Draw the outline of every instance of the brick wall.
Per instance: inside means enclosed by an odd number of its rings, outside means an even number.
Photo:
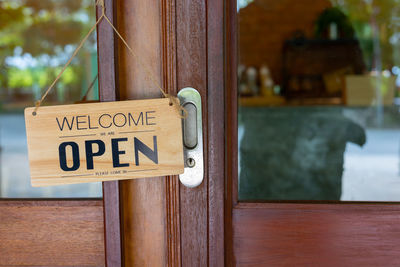
[[[294,32],[300,30],[309,38],[313,38],[314,27],[314,23],[322,11],[331,6],[330,0],[256,0],[244,8],[240,10],[238,18],[239,30],[239,62],[247,66],[254,66],[259,67],[263,64],[267,65],[271,71],[274,81],[279,84],[281,80],[281,72],[282,50],[284,41],[293,37]]]

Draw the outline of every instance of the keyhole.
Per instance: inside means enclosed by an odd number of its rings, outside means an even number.
[[[195,165],[195,160],[192,158],[188,158],[187,161],[187,166],[191,168],[193,168]]]

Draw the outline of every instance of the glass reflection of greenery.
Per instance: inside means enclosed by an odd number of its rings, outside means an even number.
[[[333,6],[339,7],[349,18],[356,32],[357,37],[360,41],[366,63],[369,69],[381,70],[382,69],[391,69],[393,65],[400,65],[400,54],[396,52],[399,48],[399,16],[400,0],[377,0],[373,1],[359,0],[331,0]]]
[[[0,70],[0,109],[3,102],[3,108],[11,104],[22,103],[21,107],[32,104],[35,100],[39,99],[42,93],[55,78],[72,53],[78,43],[95,22],[95,13],[94,2],[89,0],[3,0],[0,3],[0,60],[3,64]],[[78,101],[87,88],[97,71],[96,39],[93,34],[65,72],[47,101],[53,103],[61,103]],[[97,98],[97,92],[92,97]]]

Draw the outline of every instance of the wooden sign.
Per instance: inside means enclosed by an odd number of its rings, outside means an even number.
[[[169,106],[170,99],[160,99],[125,101],[40,107],[33,116],[34,108],[25,108],[25,117],[31,177],[31,186],[43,186],[117,180],[180,174],[184,172],[181,119],[175,106]]]

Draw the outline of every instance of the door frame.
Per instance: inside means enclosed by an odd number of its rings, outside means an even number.
[[[160,52],[162,60],[161,69],[163,86],[169,93],[176,94],[179,88],[190,86],[198,89],[202,97],[204,157],[205,163],[205,175],[203,183],[197,188],[189,189],[180,184],[177,176],[165,176],[165,182],[153,178],[148,182],[158,186],[158,182],[164,183],[165,215],[161,214],[167,222],[164,229],[167,248],[165,266],[178,266],[198,263],[202,265],[224,266],[224,207],[225,185],[225,130],[223,126],[225,120],[224,91],[225,78],[224,73],[224,1],[184,0],[161,0],[159,4],[160,8],[161,48]],[[131,222],[134,214],[129,214],[132,203],[126,202],[129,197],[123,196],[142,188],[144,182],[124,181],[122,182],[104,182],[103,188],[106,260],[107,266],[123,266],[125,261],[124,256],[126,242],[137,242],[130,237],[130,241],[124,240],[125,235],[133,230],[129,226],[125,228],[124,224]],[[118,71],[118,58],[122,55],[118,49],[118,41],[108,25],[103,20],[98,27],[100,101],[114,101],[119,99],[116,88],[120,89],[118,82],[124,74],[124,70]],[[105,0],[107,15],[118,29],[117,15],[127,2]],[[148,220],[149,216],[135,219],[137,223],[153,226]],[[139,256],[147,256],[154,252],[143,248]],[[142,95],[142,88],[131,92],[133,96]],[[136,233],[132,238],[150,238]],[[142,22],[145,28],[147,22],[145,17]],[[141,196],[134,201],[144,201]],[[123,16],[118,16],[118,20],[124,20]],[[121,100],[126,99],[124,95]]]
[[[118,84],[118,67],[118,60],[116,47],[116,36],[113,30],[104,19],[97,25],[98,72],[99,98],[100,102],[119,101]],[[119,181],[108,181],[102,183],[103,191],[104,236],[105,256],[105,262],[106,266],[122,266],[123,259],[122,246],[123,231],[121,231],[120,199],[119,188]],[[116,3],[112,0],[105,0],[105,13],[112,23],[116,26]],[[101,7],[96,6],[96,19],[100,16],[102,11]]]
[[[225,51],[225,103],[226,109],[225,113],[226,143],[225,147],[226,153],[226,175],[225,182],[226,186],[225,191],[224,216],[225,244],[225,262],[226,266],[234,266],[234,252],[233,221],[232,223],[233,209],[238,205],[238,193],[237,189],[238,177],[238,132],[237,134],[238,124],[237,116],[238,108],[237,83],[238,49],[237,26],[237,0],[225,0],[225,38],[226,42],[224,47]]]

